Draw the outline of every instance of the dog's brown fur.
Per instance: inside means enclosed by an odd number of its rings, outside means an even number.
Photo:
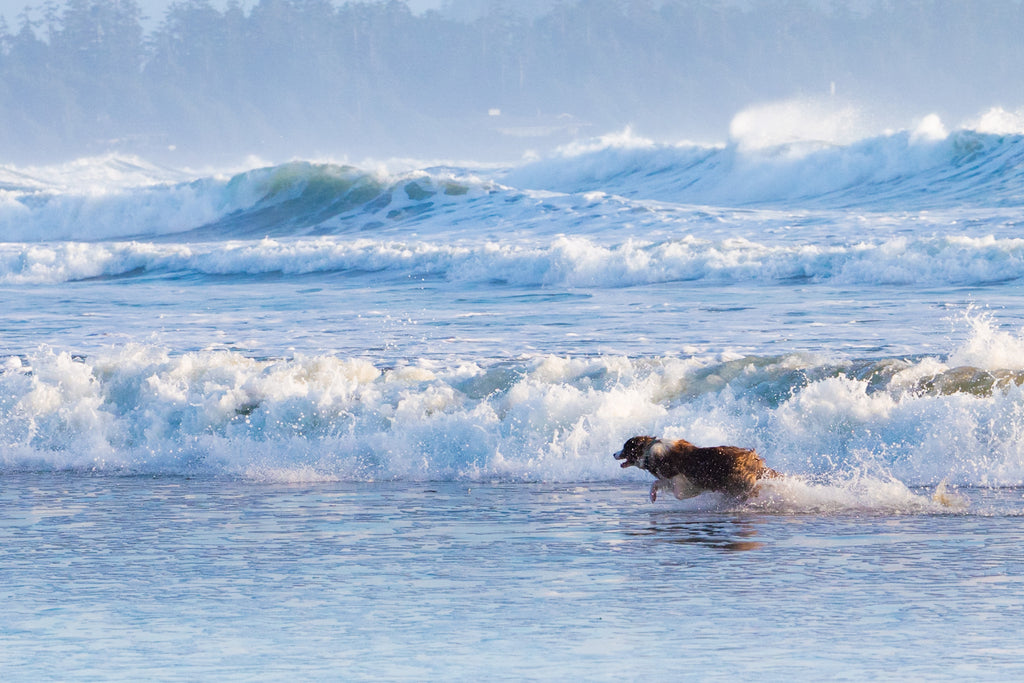
[[[739,497],[745,497],[754,491],[759,480],[782,476],[766,465],[763,459],[753,450],[730,446],[699,447],[685,440],[665,441],[649,436],[636,436],[625,442],[623,449],[614,455],[615,459],[623,460],[621,467],[636,466],[653,474],[657,479],[651,488],[650,497],[654,503],[659,488],[670,488],[677,498],[691,497],[706,491],[716,491]]]

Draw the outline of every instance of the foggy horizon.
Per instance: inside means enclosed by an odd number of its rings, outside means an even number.
[[[536,1],[511,12],[509,3],[465,0],[355,3],[273,0],[235,4],[194,1],[170,5],[158,19],[141,20],[146,10],[130,0],[84,0],[10,18],[0,40],[0,163],[48,163],[101,154],[131,154],[165,164],[214,163],[255,155],[271,159],[405,157],[514,161],[527,153],[544,154],[561,145],[625,130],[657,141],[727,142],[738,135],[780,142],[803,138],[842,142],[894,128],[911,128],[935,114],[947,129],[966,125],[993,110],[1014,113],[1024,104],[1024,48],[1015,37],[1024,33],[1024,8],[1014,0],[983,5],[932,0],[894,4],[865,2],[852,7],[808,0],[615,2]]]

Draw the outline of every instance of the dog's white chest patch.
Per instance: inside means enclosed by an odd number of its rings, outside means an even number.
[[[679,474],[669,478],[659,478],[652,487],[652,501],[656,498],[657,490],[671,490],[674,496],[680,500],[697,496],[706,491],[692,482],[683,475]]]
[[[673,495],[678,499],[692,498],[704,492],[704,489],[696,485],[680,473],[665,482],[671,487]]]

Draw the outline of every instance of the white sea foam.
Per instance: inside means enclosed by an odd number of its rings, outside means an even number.
[[[631,240],[610,246],[593,238],[560,236],[539,244],[534,240],[441,241],[327,237],[307,239],[272,239],[185,243],[137,242],[106,242],[0,243],[0,282],[15,285],[65,282],[98,277],[115,277],[141,272],[234,275],[378,272],[396,277],[435,275],[455,282],[500,281],[521,285],[554,285],[576,287],[607,287],[680,281],[745,282],[773,283],[802,281],[865,285],[936,284],[973,285],[1013,281],[1024,277],[1024,239],[958,236],[885,239],[881,241],[832,244],[773,245],[737,238],[715,241],[690,236],[658,242]]]
[[[650,433],[707,444],[732,443],[756,447],[774,468],[803,478],[772,489],[762,504],[775,509],[796,501],[805,507],[840,508],[872,505],[872,495],[897,506],[917,499],[904,488],[915,485],[1021,485],[1024,477],[1024,377],[1015,374],[1003,382],[941,383],[964,352],[978,362],[974,374],[1003,372],[1004,352],[1021,345],[1020,335],[993,334],[984,321],[948,358],[832,365],[810,357],[758,358],[544,358],[490,366],[468,363],[442,367],[428,361],[385,369],[363,360],[304,355],[287,360],[257,360],[229,351],[174,355],[159,346],[131,345],[83,359],[43,348],[28,358],[6,359],[0,371],[0,456],[4,469],[97,469],[107,471],[187,473],[196,472],[274,479],[586,481],[646,477],[642,473],[620,470],[610,456],[633,433]],[[977,352],[979,337],[989,337],[987,357]]]

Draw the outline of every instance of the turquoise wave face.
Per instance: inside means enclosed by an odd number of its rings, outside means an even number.
[[[113,182],[60,182],[56,172],[33,177],[9,170],[0,181],[0,240],[29,242],[58,239],[91,240],[180,236],[193,241],[333,234],[460,230],[469,223],[505,234],[510,228],[538,233],[591,231],[590,224],[624,223],[629,215],[652,228],[667,216],[700,218],[699,207],[735,208],[890,211],[1011,209],[1024,203],[1024,137],[959,130],[941,139],[918,139],[907,131],[842,145],[803,143],[753,149],[738,146],[708,147],[637,142],[599,145],[504,169],[436,167],[396,174],[373,172],[351,166],[300,161],[236,173],[182,180],[183,173],[109,159],[96,160],[92,175],[116,175]]]
[[[0,241],[34,241],[56,239],[94,240],[177,236],[192,240],[242,239],[269,235],[280,236],[370,230],[414,221],[417,217],[469,202],[496,191],[494,183],[473,178],[461,179],[454,171],[418,172],[389,176],[342,165],[296,162],[250,170],[227,177],[215,176],[175,182],[180,173],[153,169],[149,175],[132,174],[98,187],[83,183],[60,184],[51,180],[6,187],[0,207]],[[97,160],[96,173],[107,171],[111,160]]]

